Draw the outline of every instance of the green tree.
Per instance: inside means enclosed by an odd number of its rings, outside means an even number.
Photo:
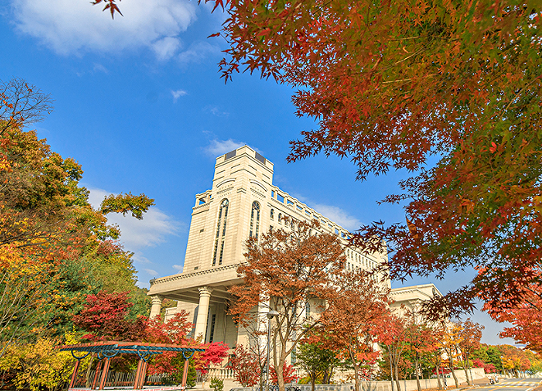
[[[299,349],[296,353],[296,357],[298,361],[297,365],[301,367],[306,372],[310,379],[311,385],[311,389],[315,391],[315,385],[318,381],[324,384],[330,384],[334,369],[338,366],[340,361],[336,356],[336,352],[332,350],[323,347],[323,342],[319,341],[317,336],[313,342],[306,342],[299,345]],[[325,334],[319,336],[325,338]]]

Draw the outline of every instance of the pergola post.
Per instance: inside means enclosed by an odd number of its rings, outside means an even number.
[[[136,378],[134,380],[134,390],[138,390],[139,388],[139,379],[141,376],[141,369],[143,362],[144,362],[142,358],[139,358],[139,362],[137,364],[136,374]]]
[[[185,390],[186,389],[187,377],[188,375],[189,359],[185,359],[182,381],[181,386],[181,390]]]
[[[142,364],[141,373],[138,386],[138,389],[143,389],[145,383],[147,368],[148,364],[147,361],[144,360]]]
[[[76,380],[80,364],[80,360],[78,359],[77,359],[75,364],[73,373],[68,388],[73,388],[75,385]]]
[[[91,389],[96,389],[98,378],[99,373],[101,369],[101,366],[103,362],[104,361],[99,359],[98,363],[95,370],[95,374],[92,385]]]
[[[99,389],[102,390],[104,389],[107,378],[108,372],[110,365],[110,358],[106,358],[104,364],[104,366],[102,370],[101,380],[100,382]]]

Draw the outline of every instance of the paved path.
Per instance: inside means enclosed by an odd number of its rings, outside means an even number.
[[[532,391],[540,385],[542,380],[541,378],[524,378],[522,379],[501,379],[499,383],[486,385],[478,385],[476,388],[477,391]],[[542,390],[542,387],[539,389]]]

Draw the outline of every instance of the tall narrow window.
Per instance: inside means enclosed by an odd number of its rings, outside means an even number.
[[[250,223],[250,228],[249,237],[254,237],[258,239],[259,228],[260,214],[260,205],[258,202],[254,201],[252,204],[251,218]]]
[[[214,336],[216,321],[216,314],[212,314],[211,320],[209,341],[211,344],[214,340]]]
[[[270,219],[273,220],[274,218],[274,209],[271,209],[270,212]]]
[[[217,222],[217,226],[216,230],[215,243],[213,257],[212,266],[216,266],[218,257],[218,264],[221,265],[222,263],[224,248],[224,242],[226,230],[227,217],[228,211],[229,203],[228,199],[223,199],[221,202]]]

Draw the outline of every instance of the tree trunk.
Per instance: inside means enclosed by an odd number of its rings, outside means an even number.
[[[439,366],[437,363],[435,370],[436,368],[436,372],[438,384],[438,389],[441,390],[443,389],[440,377],[440,373]]]
[[[393,362],[392,358],[391,349],[388,349],[389,358],[390,364],[390,371],[391,387],[391,391],[394,391],[394,384],[393,367]]]
[[[421,386],[419,376],[419,368],[418,359],[418,355],[416,352],[415,357],[415,370],[416,374],[417,388],[418,391],[421,391]]]
[[[399,376],[398,367],[398,362],[399,360],[397,356],[396,359],[394,363],[394,368],[396,383],[397,387],[397,391],[401,391]]]
[[[457,377],[454,370],[453,359],[451,356],[451,354],[450,352],[449,363],[452,375],[454,379],[456,388],[459,388],[459,385]]]
[[[464,369],[466,377],[467,383],[469,385],[473,385],[473,380],[471,375],[471,379],[469,381],[468,370],[468,355],[465,355],[463,365],[464,363]]]
[[[314,391],[315,391],[316,376],[317,376],[316,372],[312,372],[311,375],[311,390]]]
[[[276,366],[275,367],[275,371],[277,376],[279,391],[285,391],[285,386],[283,373],[284,365],[286,360],[285,356],[281,355]]]
[[[359,364],[354,363],[354,368],[355,374],[354,372],[355,386],[355,391],[360,391],[359,372]]]

